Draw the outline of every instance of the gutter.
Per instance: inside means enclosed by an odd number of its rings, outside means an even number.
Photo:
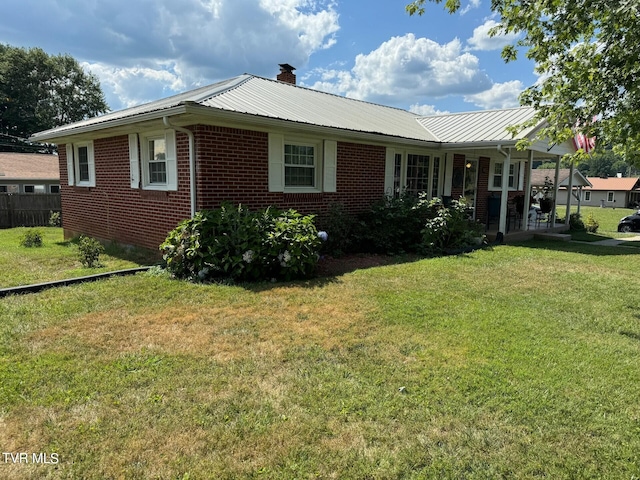
[[[196,207],[195,163],[195,140],[193,132],[185,128],[172,125],[169,120],[168,116],[163,116],[163,122],[166,128],[175,130],[187,134],[189,139],[189,156],[190,178],[190,196],[191,218],[195,217]]]

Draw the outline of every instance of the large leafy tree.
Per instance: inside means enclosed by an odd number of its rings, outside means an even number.
[[[535,61],[539,81],[525,90],[520,97],[521,104],[535,107],[538,115],[531,123],[543,120],[548,120],[548,127],[538,133],[554,142],[568,140],[577,131],[598,139],[598,146],[611,148],[630,164],[640,166],[640,42],[637,37],[640,30],[640,2],[635,0],[491,0],[491,9],[500,16],[500,23],[490,34],[520,33],[519,41],[504,48],[501,56],[508,62],[516,59],[521,48],[527,57]],[[416,0],[405,7],[410,14],[424,14],[426,0]],[[445,0],[445,8],[453,14],[460,8],[460,0]],[[435,3],[442,3],[442,0],[427,0]]]
[[[109,111],[98,81],[94,75],[85,72],[76,60],[68,55],[49,55],[39,48],[26,49],[0,44],[0,136],[25,138],[36,132],[94,116]]]

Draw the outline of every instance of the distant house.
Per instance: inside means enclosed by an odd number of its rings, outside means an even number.
[[[583,189],[591,186],[589,180],[577,169],[573,169],[573,178],[570,183],[570,169],[559,169],[558,174],[558,190],[557,205],[566,205],[569,185],[571,183],[573,194],[572,204],[581,203],[583,196]],[[543,188],[545,184],[545,180],[548,179],[553,183],[555,179],[555,169],[534,169],[531,174],[532,194],[536,199],[540,197]]]
[[[556,145],[534,139],[543,122],[514,136],[505,127],[530,120],[535,113],[531,107],[423,117],[411,112],[296,86],[291,67],[284,63],[277,81],[247,74],[164,99],[34,134],[31,140],[58,144],[65,237],[85,234],[104,240],[156,249],[178,222],[193,215],[197,210],[215,208],[225,201],[260,208],[271,205],[325,216],[332,204],[341,204],[348,212],[357,213],[384,196],[394,196],[406,191],[449,200],[466,197],[476,219],[489,223],[489,203],[497,204],[497,224],[501,232],[507,232],[508,200],[529,191],[529,165],[535,160],[554,158],[576,151],[571,141]],[[528,150],[517,150],[516,143],[522,139],[534,140]]]
[[[60,186],[59,159],[57,155],[24,153],[0,152],[0,193],[60,193]]]
[[[611,177],[607,178],[591,177],[587,177],[592,186],[584,188],[583,192],[582,205],[605,207],[634,208],[640,206],[640,179],[633,177]]]

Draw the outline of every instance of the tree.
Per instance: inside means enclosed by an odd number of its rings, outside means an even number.
[[[640,166],[640,64],[640,44],[637,40],[637,34],[640,30],[640,5],[636,0],[493,0],[490,8],[500,16],[500,24],[491,31],[492,35],[511,33],[520,34],[520,40],[502,50],[502,58],[507,62],[517,59],[519,47],[526,48],[526,56],[536,62],[535,72],[541,77],[537,83],[527,88],[520,96],[521,104],[536,107],[536,116],[530,123],[519,125],[521,129],[545,119],[549,125],[537,133],[539,137],[547,137],[553,142],[561,142],[572,138],[576,131],[597,139],[600,150],[607,147],[623,157],[628,164]],[[426,0],[416,0],[405,7],[411,15],[424,13]],[[446,0],[445,7],[451,14],[460,8],[460,0]],[[439,4],[443,0],[428,0]],[[585,152],[579,152],[578,157],[582,157]]]
[[[85,119],[109,111],[98,81],[94,75],[86,73],[75,59],[68,55],[49,56],[40,48],[25,49],[0,44],[0,134],[8,136],[25,138],[34,133],[68,123]]]

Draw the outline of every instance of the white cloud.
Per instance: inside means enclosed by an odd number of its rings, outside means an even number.
[[[476,8],[480,8],[479,7],[481,3],[481,0],[470,0],[469,4],[460,10],[460,14],[463,15],[467,13],[472,9]]]
[[[524,88],[523,83],[518,80],[501,83],[496,83],[488,90],[475,94],[464,96],[464,100],[477,106],[484,109],[491,109],[510,108],[519,106],[518,96]]]
[[[277,64],[285,62],[300,68],[307,64],[310,54],[333,46],[339,26],[334,0],[111,0],[104,2],[64,0],[3,0],[3,18],[0,22],[0,40],[14,45],[43,46],[52,54],[63,52],[91,65],[91,69],[100,79],[112,109],[146,101],[152,93],[161,92],[165,95],[247,72],[272,77],[277,73]]]
[[[492,37],[489,35],[489,31],[500,24],[494,20],[490,19],[485,22],[485,23],[474,29],[472,37],[467,40],[467,46],[466,50],[476,50],[485,51],[502,49],[506,45],[514,43],[518,39],[519,35],[517,34],[497,35]]]
[[[423,116],[441,115],[450,113],[451,112],[438,110],[435,106],[431,105],[424,105],[414,104],[409,107],[409,111],[417,114]]]
[[[461,42],[457,39],[443,45],[426,38],[416,38],[412,33],[399,37],[393,37],[368,54],[360,54],[356,57],[354,67],[349,71],[334,70],[322,72],[321,78],[311,85],[312,88],[345,95],[349,97],[386,104],[395,105],[413,101],[421,97],[442,97],[455,94],[472,94],[488,89],[491,85],[490,79],[479,67],[478,58],[469,53],[461,52]]]

